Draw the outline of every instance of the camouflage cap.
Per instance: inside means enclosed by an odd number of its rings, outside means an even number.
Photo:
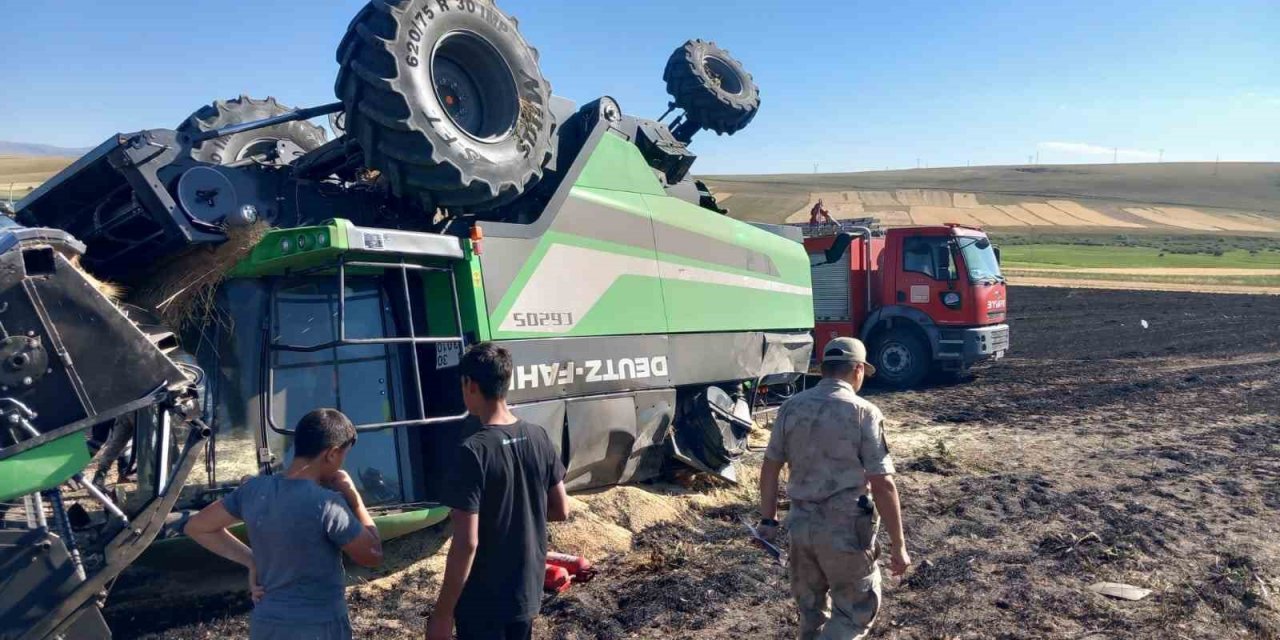
[[[841,337],[832,340],[826,344],[822,359],[822,363],[833,362],[846,362],[864,364],[867,376],[874,376],[876,372],[875,367],[867,361],[867,351],[865,346],[859,339],[848,337]]]

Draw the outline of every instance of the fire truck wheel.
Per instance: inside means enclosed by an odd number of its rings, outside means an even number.
[[[380,171],[397,196],[419,198],[424,204],[466,211],[487,211],[516,198],[541,178],[556,149],[556,123],[550,108],[551,87],[540,71],[537,52],[519,33],[516,22],[487,0],[372,0],[354,18],[338,49],[339,72],[334,92],[344,105],[346,134],[359,142],[368,167]]]
[[[872,380],[889,387],[899,389],[911,388],[918,384],[929,371],[931,356],[927,343],[915,332],[909,330],[897,329],[884,334],[873,343],[872,362],[877,370]]]
[[[690,40],[672,53],[664,70],[664,80],[676,106],[684,110],[688,119],[719,134],[733,134],[747,126],[755,116],[760,106],[760,92],[751,75],[747,73],[742,64],[714,43],[701,40]]]
[[[289,164],[302,155],[325,144],[326,134],[323,128],[306,121],[293,121],[213,139],[189,147],[191,157],[200,161],[220,165],[242,162],[251,162],[271,166],[283,166]],[[279,104],[273,96],[261,100],[244,96],[229,100],[220,100],[200,108],[175,129],[180,134],[189,135],[288,113],[293,108]]]

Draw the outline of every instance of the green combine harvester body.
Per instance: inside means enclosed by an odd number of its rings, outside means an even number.
[[[492,340],[511,351],[515,366],[507,397],[516,414],[546,429],[564,461],[570,491],[655,479],[674,462],[733,480],[751,425],[749,387],[795,380],[808,369],[814,320],[808,257],[799,230],[729,219],[705,187],[690,177],[692,135],[703,128],[730,135],[749,124],[759,105],[759,89],[736,61],[712,43],[692,40],[674,52],[663,75],[680,115],[669,123],[629,116],[608,96],[578,106],[552,94],[514,22],[486,2],[441,6],[422,0],[371,3],[357,15],[339,49],[338,103],[298,111],[246,97],[205,106],[177,127],[114,135],[18,203],[12,220],[0,219],[0,562],[21,569],[0,586],[0,636],[27,638],[109,636],[99,610],[109,586],[128,594],[162,574],[191,570],[196,580],[214,559],[182,534],[186,518],[256,475],[281,473],[292,460],[292,429],[302,415],[321,406],[343,410],[361,433],[345,464],[386,538],[405,535],[440,522],[448,512],[440,503],[467,417],[461,398],[460,357],[469,345]],[[331,141],[308,120],[327,114],[339,136]],[[427,73],[415,50],[438,58]],[[123,299],[105,281],[123,284]]]
[[[257,469],[277,468],[287,458],[289,425],[316,404],[338,406],[370,432],[352,454],[351,471],[358,483],[376,484],[384,492],[367,496],[372,504],[421,503],[436,500],[462,408],[457,374],[458,342],[496,341],[511,350],[516,366],[508,396],[517,413],[547,428],[566,459],[570,488],[581,489],[654,478],[671,451],[700,468],[732,474],[732,465],[682,452],[675,428],[681,389],[694,393],[716,383],[736,392],[739,382],[794,378],[808,362],[812,314],[807,253],[795,240],[719,214],[668,194],[634,145],[605,128],[572,183],[562,184],[563,202],[531,224],[477,221],[475,238],[363,227],[341,218],[319,225],[271,231],[231,272],[220,293],[219,318],[230,318],[232,327],[270,326],[273,340],[226,329],[221,319],[183,342],[219,346],[195,353],[207,370],[235,361],[240,384],[214,384],[212,399],[230,418],[215,428],[224,450],[232,442],[260,442]],[[325,349],[338,391],[295,398],[297,387],[311,388],[317,346],[341,339],[342,328],[368,342]],[[419,379],[395,363],[415,357],[394,340],[436,340],[418,345]],[[379,331],[370,331],[368,307],[397,307]],[[342,391],[348,370],[357,381],[361,394]],[[252,366],[268,352],[266,373],[256,380]],[[413,387],[422,388],[425,411],[416,411]],[[312,316],[334,320],[323,328],[310,323]],[[309,296],[295,312],[292,299]],[[697,448],[701,433],[688,438]],[[235,477],[251,469],[228,470]]]
[[[712,212],[667,194],[635,146],[611,133],[604,136],[557,213],[536,238],[527,239],[511,233],[505,225],[484,225],[487,247],[481,263],[501,265],[502,273],[485,279],[492,336],[499,340],[644,334],[727,332],[805,328],[813,323],[808,256],[796,242]],[[508,280],[508,263],[520,264]]]

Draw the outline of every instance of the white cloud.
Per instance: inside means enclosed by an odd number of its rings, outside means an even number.
[[[1037,145],[1037,150],[1071,155],[1115,159],[1122,162],[1150,162],[1157,161],[1160,157],[1159,152],[1135,149],[1116,148],[1084,143],[1066,142],[1042,142]],[[1043,159],[1053,161],[1052,157]]]

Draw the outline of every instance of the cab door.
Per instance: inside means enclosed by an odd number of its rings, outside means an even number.
[[[974,303],[965,299],[961,273],[958,267],[952,235],[935,235],[907,233],[899,237],[898,263],[896,269],[894,300],[895,304],[916,308],[927,315],[938,325],[956,325],[965,323],[964,305]]]

